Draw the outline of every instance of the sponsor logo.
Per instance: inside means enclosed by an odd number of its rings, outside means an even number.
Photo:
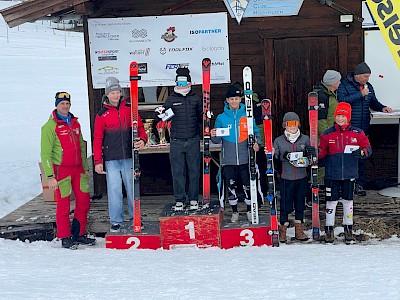
[[[175,64],[166,64],[166,69],[174,69],[183,68],[187,68],[189,67],[189,63],[179,63]]]
[[[148,34],[146,29],[136,29],[132,30],[132,38],[138,39],[141,38],[146,38]]]
[[[150,52],[150,48],[146,48],[144,49],[140,49],[131,51],[130,54],[136,56],[149,56]]]
[[[98,57],[98,61],[104,61],[111,60],[109,61],[117,60],[117,56],[113,54],[118,54],[119,50],[96,50],[95,53],[97,55],[101,55]]]
[[[138,63],[138,74],[147,74],[148,72],[148,68],[147,63]]]
[[[222,33],[222,30],[220,29],[197,29],[195,30],[190,30],[189,33],[193,35],[202,34],[218,34]]]
[[[166,54],[167,52],[171,53],[178,52],[189,52],[193,51],[193,48],[191,47],[177,47],[169,48],[161,47],[159,51],[161,52],[159,53],[163,55]]]
[[[165,33],[161,36],[161,39],[163,39],[167,42],[173,42],[177,37],[177,35],[175,33],[175,27],[171,27],[167,28]]]
[[[225,62],[219,61],[215,62],[213,62],[212,61],[211,66],[224,66],[225,64]]]
[[[98,59],[98,61],[104,61],[111,60],[109,61],[117,60],[117,56],[99,56]]]
[[[223,51],[226,49],[222,46],[212,46],[204,47],[203,45],[202,50],[203,51],[210,52],[214,52]]]
[[[115,40],[119,40],[119,34],[113,34],[105,32],[103,33],[97,33],[95,34],[95,38],[100,39]]]
[[[118,50],[95,50],[95,54],[104,55],[109,55],[116,54],[120,51]]]
[[[131,36],[133,39],[134,40],[129,40],[129,42],[151,42],[151,39],[147,38],[148,34],[147,30],[145,29],[135,29],[131,31]]]
[[[103,66],[105,67],[98,68],[98,74],[101,75],[108,75],[119,74],[119,69],[118,67],[110,66]]]

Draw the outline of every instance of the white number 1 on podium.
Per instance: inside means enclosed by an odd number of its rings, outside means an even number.
[[[184,228],[188,230],[189,230],[189,235],[190,239],[195,239],[195,237],[194,222],[192,221],[188,223]]]

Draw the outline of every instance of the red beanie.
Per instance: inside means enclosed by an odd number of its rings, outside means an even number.
[[[334,116],[335,117],[338,115],[345,115],[347,119],[349,123],[351,119],[351,106],[349,103],[345,102],[339,102],[337,106],[335,111]]]

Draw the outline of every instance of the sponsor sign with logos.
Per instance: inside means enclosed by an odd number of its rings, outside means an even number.
[[[208,14],[184,15],[149,17],[115,18],[88,19],[91,69],[93,88],[104,88],[105,80],[108,76],[113,76],[119,79],[122,87],[129,87],[129,63],[136,60],[139,64],[139,72],[141,76],[139,83],[140,87],[159,86],[175,86],[176,69],[180,67],[189,67],[193,84],[202,84],[202,69],[201,62],[203,58],[208,57],[212,60],[211,79],[211,84],[230,83],[230,72],[227,13],[210,13]]]

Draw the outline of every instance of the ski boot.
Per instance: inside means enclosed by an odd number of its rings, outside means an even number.
[[[352,227],[352,225],[344,225],[344,229],[345,241],[346,244],[355,244],[356,242],[355,238],[353,234]]]
[[[333,226],[325,226],[325,243],[333,243],[334,241],[334,230]]]

